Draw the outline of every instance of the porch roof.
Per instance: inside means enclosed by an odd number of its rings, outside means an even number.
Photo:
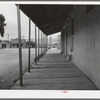
[[[41,5],[25,4],[21,4],[19,5],[21,10],[37,25],[46,35],[48,35],[58,32],[60,32],[67,19],[67,18],[73,9],[73,6],[71,5],[48,5],[50,4],[46,5]]]

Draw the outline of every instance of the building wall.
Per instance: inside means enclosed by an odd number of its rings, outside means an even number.
[[[72,55],[71,49],[72,45],[71,46],[72,42],[72,20],[70,18],[69,21],[67,25],[69,26],[67,26],[68,32],[69,33],[66,33],[68,37],[67,40],[67,52],[69,56]]]
[[[66,51],[67,53],[67,58],[70,59],[69,55],[70,57],[71,55],[72,62],[88,77],[100,90],[100,6],[96,6],[88,13],[86,13],[86,8],[85,4],[84,6],[79,5],[81,6],[76,6],[76,8],[74,10],[73,15],[74,15],[73,20],[72,17],[71,16],[67,22],[66,26],[66,42],[64,37],[65,36],[64,31],[61,33],[62,49],[63,54],[65,54]],[[65,42],[67,44],[67,48],[65,45]],[[73,25],[72,23],[72,19],[73,21]],[[73,38],[73,43],[72,41]],[[73,31],[73,35],[72,33]],[[64,48],[66,47],[66,49]]]
[[[12,43],[11,47],[14,48],[18,48],[18,44],[19,46],[18,42],[18,38],[14,39],[11,39],[11,43]],[[21,39],[21,47],[25,48],[26,46],[26,40],[25,39]]]
[[[86,6],[77,6],[74,10],[74,32],[73,41],[74,49],[72,53],[71,50],[71,44],[72,40],[71,35],[72,31],[71,27],[72,27],[71,23],[71,19],[69,19],[69,21],[67,25],[68,25],[68,37],[67,42],[68,40],[67,46],[67,50],[68,54],[72,54],[72,61],[84,74],[88,76],[93,83],[100,89],[100,6],[95,6],[95,8],[91,10],[87,15],[86,12]]]
[[[5,48],[10,48],[11,47],[11,43],[10,43],[6,41],[2,41],[1,43],[0,41],[0,48],[4,48],[3,45],[5,45]]]

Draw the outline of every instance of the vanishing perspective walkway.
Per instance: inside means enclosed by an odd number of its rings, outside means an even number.
[[[13,85],[11,89],[27,89],[44,90],[95,90],[97,89],[87,77],[75,66],[70,62],[66,60],[67,59],[63,56],[65,55],[60,54],[60,50],[56,49],[57,48],[53,48],[49,50],[48,50],[46,54],[38,63],[38,65],[34,65],[34,63],[32,66],[31,71],[30,73],[26,72],[23,77],[23,81],[24,85],[22,86],[23,87],[19,86],[19,80]]]

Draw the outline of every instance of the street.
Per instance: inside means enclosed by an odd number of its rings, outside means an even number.
[[[11,48],[7,49],[0,49],[0,89],[9,89],[13,84],[19,77],[19,59],[18,48]],[[22,50],[22,60],[23,72],[25,72],[27,70],[28,66],[28,49],[24,48]],[[34,57],[35,56],[34,53],[35,52],[34,49],[31,49],[31,64],[33,63]]]

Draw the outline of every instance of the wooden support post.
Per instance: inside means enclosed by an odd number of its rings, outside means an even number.
[[[38,30],[38,61],[39,59],[39,34],[40,36],[39,31],[39,27]]]
[[[43,55],[44,53],[44,32],[43,34]]]
[[[44,35],[44,54],[45,52],[45,33]]]
[[[66,51],[67,53],[66,46],[66,33],[67,35],[66,30],[66,24],[65,27],[65,41],[64,41],[65,43],[64,47],[65,45],[65,56],[67,56]]]
[[[45,37],[45,53],[46,51],[46,35],[44,35]]]
[[[42,30],[41,32],[41,55],[42,53]]]
[[[44,54],[45,52],[45,33],[44,35]]]
[[[46,52],[48,49],[48,36],[46,36]]]
[[[28,60],[28,72],[30,72],[30,44],[31,32],[31,20],[29,18],[29,47]]]
[[[68,35],[67,31],[68,29],[66,28],[68,28],[65,24],[65,28],[66,38],[65,36],[66,40],[66,58],[67,56],[67,39]]]
[[[37,36],[36,25],[35,26],[35,46],[36,44],[35,49],[35,63],[37,66]]]
[[[43,53],[43,49],[44,51],[43,47],[44,43],[43,38],[43,31],[42,34],[42,55]]]
[[[20,9],[18,4],[17,7],[17,15],[18,29],[18,41],[19,47],[18,45],[19,49],[19,70],[20,76],[19,74],[20,78],[20,86],[23,86],[23,79],[22,74],[23,76],[22,71],[22,55],[21,42],[21,24],[20,13]]]
[[[65,53],[64,52],[64,37],[63,30],[62,28],[61,35],[61,54]]]
[[[47,50],[47,36],[45,36],[46,41],[45,46],[46,44],[46,52]]]
[[[44,53],[45,51],[45,33],[44,35]]]
[[[45,51],[47,50],[47,40],[46,39],[47,39],[45,34]]]

